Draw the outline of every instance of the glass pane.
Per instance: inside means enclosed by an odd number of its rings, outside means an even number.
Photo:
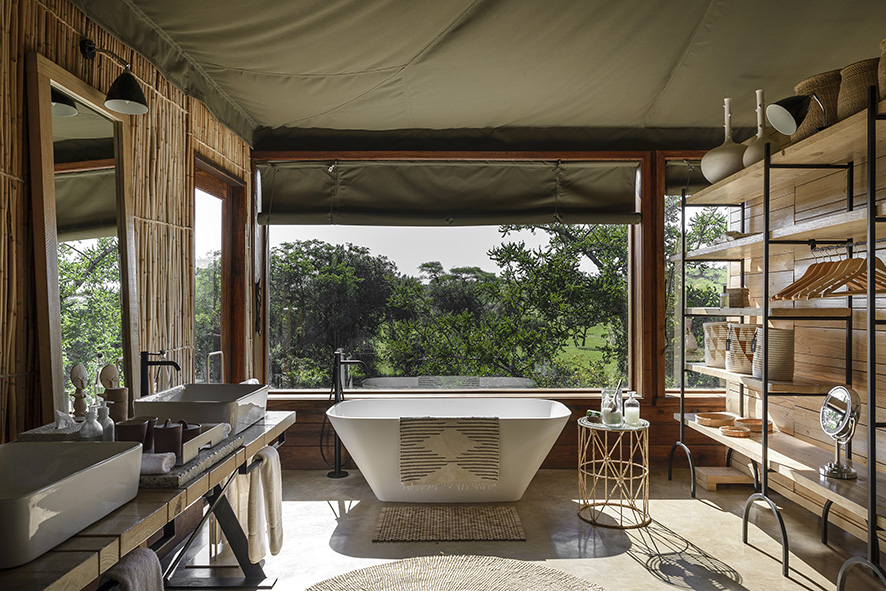
[[[553,225],[441,228],[314,226],[271,226],[269,342],[271,352],[270,383],[274,388],[330,388],[333,351],[343,347],[347,356],[365,361],[367,370],[351,366],[356,386],[388,388],[485,387],[599,387],[616,382],[628,373],[628,227],[619,225]]]
[[[75,364],[81,363],[86,367],[88,379],[85,392],[88,405],[94,402],[94,384],[98,382],[98,373],[105,364],[112,363],[122,368],[121,288],[117,237],[113,236],[59,243],[58,251],[62,346],[64,365],[68,373]],[[65,379],[66,389],[72,395],[75,389],[69,379]]]
[[[666,300],[666,388],[679,388],[679,356],[681,343],[677,336],[680,325],[680,311],[678,305],[681,294],[681,266],[677,257],[681,252],[682,245],[681,236],[682,231],[680,203],[681,194],[665,195],[665,278]],[[686,262],[686,307],[719,307],[721,292],[728,279],[727,262]],[[739,221],[729,208],[703,207],[686,207],[686,249],[691,251],[724,239],[724,233],[732,226],[739,227]],[[724,317],[685,317],[686,362],[704,362],[704,347],[703,324],[707,322],[724,321]],[[723,380],[693,372],[686,372],[687,388],[723,388]],[[687,181],[689,195],[696,185]],[[689,164],[698,170],[698,161]],[[692,177],[683,173],[684,178]]]
[[[222,287],[221,264],[223,209],[223,200],[197,189],[195,194],[194,251],[194,270],[195,292],[194,312],[195,316],[195,378],[197,382],[217,382],[222,381],[221,368],[221,359],[218,355],[211,358],[209,376],[206,369],[207,355],[221,350],[221,301]]]

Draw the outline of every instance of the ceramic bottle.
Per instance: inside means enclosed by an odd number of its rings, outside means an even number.
[[[731,98],[724,98],[724,122],[725,138],[723,144],[707,152],[701,160],[701,167],[702,173],[709,182],[715,183],[737,172],[743,168],[743,155],[746,147],[740,144],[736,144],[732,139],[731,112]]]
[[[79,431],[79,439],[82,441],[102,441],[103,433],[103,429],[96,417],[95,406],[89,406],[89,407],[86,413],[86,418]]]
[[[747,146],[742,158],[743,166],[746,167],[763,159],[765,146],[769,142],[765,137],[764,97],[763,89],[756,89],[756,98],[757,132],[755,137]]]

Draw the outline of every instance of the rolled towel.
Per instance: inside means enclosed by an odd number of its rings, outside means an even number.
[[[152,454],[142,454],[140,474],[164,474],[170,471],[174,465],[176,460],[176,454],[171,452],[166,453]]]
[[[162,569],[157,555],[151,550],[144,548],[136,548],[120,560],[103,575],[101,584],[110,581],[117,582],[121,591],[163,591]]]

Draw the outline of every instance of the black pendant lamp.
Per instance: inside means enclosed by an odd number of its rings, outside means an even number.
[[[114,53],[108,50],[97,48],[91,39],[82,39],[80,45],[81,52],[86,59],[93,60],[98,52],[108,54],[124,65],[124,70],[111,85],[104,104],[108,109],[124,114],[138,115],[147,113],[148,109],[145,96],[131,70],[130,63]]]
[[[51,112],[53,117],[72,117],[78,115],[78,110],[73,99],[55,88],[51,88]]]
[[[822,110],[823,116],[823,125],[821,129],[827,126],[827,113],[816,93],[809,95],[799,95],[785,98],[769,105],[766,110],[767,119],[775,130],[785,135],[791,135],[796,132],[809,110],[812,100],[815,100]]]

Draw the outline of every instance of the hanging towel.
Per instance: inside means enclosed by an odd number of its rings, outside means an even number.
[[[280,457],[275,447],[267,446],[256,454],[264,459],[260,468],[261,478],[264,495],[270,550],[272,555],[277,555],[282,548],[283,538],[282,495],[282,479]]]
[[[253,563],[257,563],[266,556],[269,550],[274,555],[278,554],[282,546],[283,535],[282,520],[282,480],[279,456],[275,448],[267,446],[256,453],[256,459],[261,458],[261,465],[250,473],[248,504],[248,548],[249,560]]]
[[[162,569],[157,555],[151,550],[144,548],[136,548],[124,557],[103,575],[101,584],[112,581],[117,583],[121,591],[163,591]]]

